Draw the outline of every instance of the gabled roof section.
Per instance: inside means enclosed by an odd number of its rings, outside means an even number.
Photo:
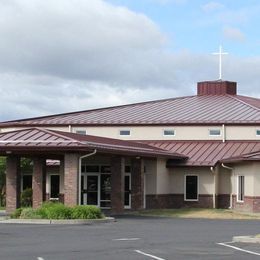
[[[124,141],[116,139],[106,138],[94,136],[69,133],[59,131],[55,131],[37,128],[29,128],[31,129],[26,129],[3,133],[0,134],[0,154],[5,155],[9,152],[26,151],[65,151],[82,152],[93,151],[95,148],[99,152],[105,153],[122,154],[138,156],[157,157],[164,157],[176,159],[186,159],[186,157],[176,153],[165,151],[162,149],[150,146],[146,144],[129,141]]]
[[[120,106],[75,112],[48,116],[0,123],[0,127],[21,126],[41,126],[64,125],[82,125],[86,126],[97,125],[167,125],[172,124],[176,125],[189,124],[193,125],[214,124],[260,124],[260,99],[236,95],[204,95],[202,96],[191,96],[146,102]]]
[[[260,149],[259,151],[251,153],[245,154],[238,156],[227,158],[220,161],[223,163],[238,163],[250,161],[260,161]]]
[[[215,166],[218,162],[231,157],[238,157],[242,156],[246,154],[260,151],[260,141],[227,141],[224,143],[221,141],[143,141],[152,146],[162,149],[182,154],[188,157],[188,160],[178,163],[174,161],[169,161],[168,165],[169,167],[178,165],[183,166]]]

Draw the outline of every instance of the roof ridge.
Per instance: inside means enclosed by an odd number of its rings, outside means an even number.
[[[248,96],[236,95],[227,95],[230,97],[240,102],[241,103],[242,103],[252,108],[258,110],[256,111],[260,111],[260,108],[257,107],[251,104],[247,103],[247,102],[240,99],[238,98],[241,97],[252,98]]]

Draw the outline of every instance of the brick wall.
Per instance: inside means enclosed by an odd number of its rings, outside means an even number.
[[[68,206],[74,206],[78,204],[78,177],[79,171],[78,173],[79,161],[79,155],[77,154],[65,154],[64,159],[64,204]]]
[[[260,213],[260,197],[258,196],[245,196],[243,202],[238,202],[237,200],[237,196],[235,195],[233,195],[233,209],[240,211],[247,212]]]
[[[113,213],[119,213],[123,212],[124,208],[124,169],[125,163],[124,158],[117,156],[119,157],[112,157],[111,160],[111,208]]]
[[[132,171],[131,176],[132,187],[131,188],[131,208],[134,210],[144,209],[144,167],[143,160],[134,158],[131,162]]]
[[[37,208],[41,206],[45,198],[46,180],[46,160],[41,158],[33,158],[33,172],[32,179],[33,199],[33,208]]]
[[[10,213],[20,206],[20,158],[11,156],[7,156],[6,167],[6,209],[7,213]]]

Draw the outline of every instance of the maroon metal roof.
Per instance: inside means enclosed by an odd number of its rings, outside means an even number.
[[[17,126],[40,126],[63,125],[82,125],[86,126],[91,125],[153,125],[204,124],[260,124],[260,99],[253,98],[236,95],[204,95],[200,96],[190,96],[133,104],[121,106],[83,111],[49,116],[20,120],[6,122],[0,124],[0,127]]]
[[[143,141],[152,146],[173,152],[180,153],[190,158],[178,165],[197,166],[213,166],[219,161],[227,158],[240,156],[247,153],[256,152],[260,151],[260,141],[227,141],[224,143],[220,141]],[[176,165],[176,162],[169,162],[168,166]]]
[[[260,161],[260,151],[255,152],[246,154],[245,154],[238,156],[227,158],[220,161],[223,163],[235,163],[249,161]]]
[[[8,152],[27,151],[63,151],[65,150],[78,152],[82,151],[92,151],[96,148],[98,152],[104,152],[118,154],[126,154],[138,156],[142,156],[155,157],[160,156],[178,159],[184,159],[185,157],[176,153],[162,150],[162,149],[150,146],[146,144],[129,141],[86,135],[82,135],[36,128],[32,128],[28,129],[24,129],[5,133],[0,133],[0,154],[4,155]]]

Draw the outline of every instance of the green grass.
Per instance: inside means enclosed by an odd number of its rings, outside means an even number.
[[[5,207],[1,207],[0,205],[0,210],[5,210]]]
[[[212,209],[192,208],[186,208],[182,209],[159,209],[151,210],[139,211],[138,214],[145,216],[158,216],[162,217],[183,218],[196,218],[215,219],[259,219],[260,221],[260,214],[256,214],[244,213],[234,211],[227,209]]]

